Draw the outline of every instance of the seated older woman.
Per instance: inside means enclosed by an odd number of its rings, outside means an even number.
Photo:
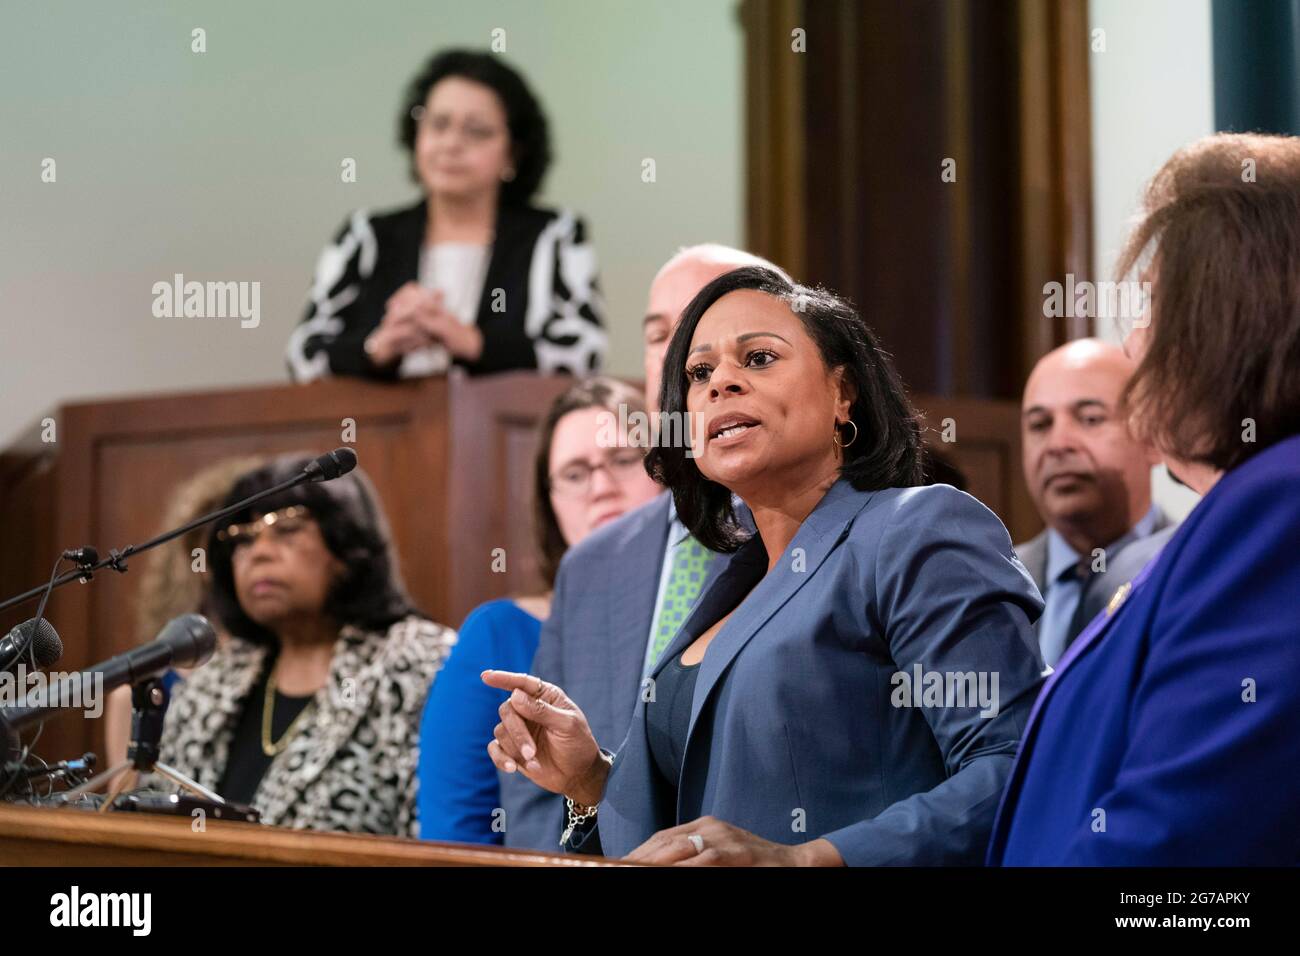
[[[263,501],[256,510],[236,514],[209,538],[208,562],[212,580],[211,607],[229,637],[208,662],[180,684],[166,713],[161,759],[228,800],[254,806],[264,823],[296,828],[414,836],[419,832],[415,797],[419,715],[427,690],[456,636],[416,610],[402,587],[384,520],[365,474],[357,471],[334,481],[299,485]],[[309,458],[285,455],[236,481],[226,501],[229,506],[299,473]]]
[[[1230,866],[1300,864],[1300,562],[1300,138],[1223,134],[1198,142],[1174,155],[1154,177],[1146,193],[1145,216],[1120,258],[1119,275],[1127,278],[1143,266],[1151,288],[1149,322],[1134,322],[1125,345],[1138,364],[1126,392],[1133,430],[1160,450],[1171,473],[1203,497],[1160,553],[1079,636],[1042,689],[1002,806],[989,851],[989,863],[1008,865]]]
[[[766,268],[745,268],[725,274],[702,289],[683,315],[665,358],[660,407],[702,425],[698,443],[652,449],[648,465],[672,491],[680,518],[702,544],[735,556],[704,593],[656,665],[616,756],[598,747],[581,712],[560,688],[530,675],[488,671],[484,682],[512,692],[488,748],[496,764],[569,798],[568,846],[647,863],[836,865],[979,863],[1041,673],[1029,628],[1043,606],[1000,521],[974,498],[945,485],[918,487],[923,480],[919,425],[890,361],[858,314],[827,292],[798,287]],[[733,509],[734,494],[750,509],[757,534],[745,535]]]

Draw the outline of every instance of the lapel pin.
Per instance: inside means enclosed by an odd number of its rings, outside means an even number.
[[[1114,614],[1117,610],[1125,601],[1131,589],[1131,583],[1126,583],[1119,587],[1110,600],[1106,608],[1106,614],[1108,617]]]

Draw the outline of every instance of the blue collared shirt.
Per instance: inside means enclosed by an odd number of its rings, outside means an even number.
[[[1070,546],[1063,536],[1049,527],[1047,541],[1047,561],[1045,579],[1045,604],[1038,628],[1038,637],[1044,664],[1054,668],[1068,645],[1070,626],[1083,594],[1083,580],[1069,572],[1078,567],[1083,557]],[[1154,532],[1158,514],[1157,507],[1153,504],[1146,514],[1124,535],[1103,549],[1109,561],[1129,544]]]

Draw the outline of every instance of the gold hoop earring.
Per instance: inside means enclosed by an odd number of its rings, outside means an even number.
[[[852,438],[847,442],[840,441],[839,428],[840,423],[837,422],[835,431],[833,435],[833,441],[835,445],[841,448],[846,448],[853,444],[856,440],[858,436],[858,426],[851,419],[842,424],[848,425],[852,425],[854,433]]]

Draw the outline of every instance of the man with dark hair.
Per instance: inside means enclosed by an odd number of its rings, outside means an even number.
[[[1044,663],[1053,667],[1080,631],[1162,546],[1176,527],[1151,499],[1150,470],[1160,460],[1153,450],[1135,440],[1120,409],[1120,399],[1134,367],[1118,346],[1093,339],[1080,339],[1052,351],[1037,363],[1026,384],[1022,404],[1023,468],[1030,494],[1048,528],[1031,540],[1015,547],[1044,597],[1046,606],[1035,626]]]

